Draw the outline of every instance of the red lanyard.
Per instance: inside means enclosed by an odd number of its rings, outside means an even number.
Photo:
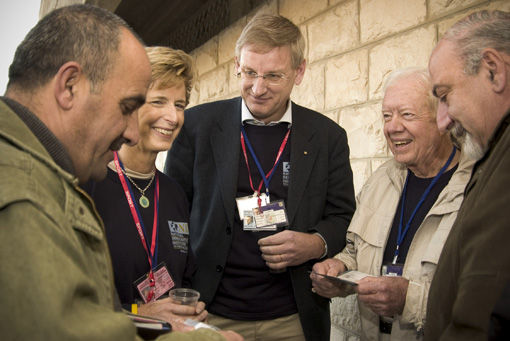
[[[241,127],[241,144],[244,156],[248,171],[250,184],[252,190],[257,193],[258,199],[258,203],[259,209],[261,206],[260,191],[263,183],[265,183],[267,196],[269,197],[269,183],[275,170],[277,166],[281,160],[281,156],[283,152],[289,137],[290,133],[290,129],[289,128],[284,138],[280,147],[273,166],[271,170],[265,175],[248,139],[245,135],[244,127]],[[262,178],[257,190],[254,188],[246,151],[245,140],[247,145],[254,160],[258,168]]]
[[[159,185],[159,179],[156,171],[156,182],[154,196],[154,213],[152,237],[150,248],[150,253],[148,246],[143,225],[143,223],[140,218],[140,214],[136,205],[133,199],[134,197],[130,185],[126,180],[125,175],[122,171],[123,170],[123,166],[118,156],[117,152],[114,152],[114,163],[125,194],[139,235],[143,246],[147,254],[150,267],[149,276],[150,286],[155,287],[155,281],[153,271],[153,263],[156,263],[157,251],[156,249],[157,245],[158,223]],[[153,290],[148,294],[147,301],[151,301],[154,294]]]

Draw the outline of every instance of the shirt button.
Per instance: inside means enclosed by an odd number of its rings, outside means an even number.
[[[227,227],[226,230],[226,232],[229,236],[231,233],[231,227]]]
[[[222,272],[223,270],[222,266],[218,265],[216,268],[217,273],[218,272]]]

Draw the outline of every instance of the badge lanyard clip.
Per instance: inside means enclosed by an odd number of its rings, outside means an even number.
[[[260,193],[263,183],[265,184],[267,200],[271,201],[270,200],[269,191],[269,184],[274,174],[276,169],[280,163],[282,154],[288,140],[290,133],[290,127],[288,130],[284,138],[280,147],[274,164],[272,169],[265,176],[265,174],[259,161],[255,154],[247,136],[243,126],[241,126],[241,144],[243,152],[249,175],[250,185],[255,194],[258,198],[257,202],[260,210],[261,210],[261,202]],[[253,185],[247,154],[246,149],[246,144],[255,162],[262,179],[256,191]]]

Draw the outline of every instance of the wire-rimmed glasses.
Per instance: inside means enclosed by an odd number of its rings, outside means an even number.
[[[242,79],[249,83],[253,83],[260,77],[270,85],[280,85],[290,78],[289,76],[286,76],[282,73],[269,73],[262,75],[260,75],[253,71],[249,70],[242,69],[235,75],[240,79]]]

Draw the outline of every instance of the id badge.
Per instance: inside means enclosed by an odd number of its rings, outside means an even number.
[[[255,232],[262,231],[276,231],[278,227],[287,226],[288,224],[288,220],[285,207],[283,200],[276,200],[278,201],[271,202],[266,205],[261,207],[260,211],[258,206],[249,211],[244,211],[244,230],[250,230]]]
[[[392,264],[394,263],[384,263],[381,270],[381,275],[384,276],[402,276],[403,274],[403,270],[404,264],[398,263]]]
[[[258,213],[258,200],[260,197],[261,201],[261,206],[264,206],[269,203],[270,199],[269,198],[265,193],[261,193],[258,197],[256,192],[253,195],[249,196],[236,198],[237,205],[239,214],[241,220],[244,220],[244,214],[247,210],[251,212],[254,208],[257,208],[257,215]]]
[[[153,287],[150,286],[149,273],[147,273],[134,282],[134,284],[145,303],[148,303],[148,295],[152,288],[154,290],[153,301],[166,294],[169,290],[175,286],[175,284],[164,262],[162,262],[154,269],[155,286]]]

